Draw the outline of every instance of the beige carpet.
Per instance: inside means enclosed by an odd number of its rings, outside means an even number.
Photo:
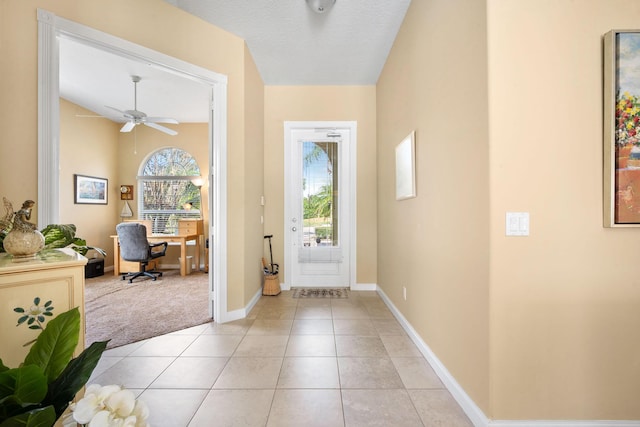
[[[102,276],[85,280],[86,345],[99,341],[109,340],[108,349],[212,321],[208,314],[208,275],[202,272],[195,272],[182,278],[177,270],[164,271],[164,275],[155,281],[145,278],[135,279],[132,285],[109,272]]]

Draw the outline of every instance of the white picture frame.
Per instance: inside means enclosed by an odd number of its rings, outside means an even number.
[[[412,131],[409,135],[402,140],[396,147],[395,151],[396,171],[396,199],[398,201],[416,197],[415,162],[415,131]]]

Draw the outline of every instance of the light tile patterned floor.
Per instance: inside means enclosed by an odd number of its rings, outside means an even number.
[[[350,299],[293,299],[290,290],[276,296],[263,296],[246,319],[226,324],[207,324],[106,351],[89,383],[119,384],[135,391],[150,408],[150,423],[155,427],[265,426],[270,427],[302,426],[306,427],[415,426],[472,427],[471,423],[443,385],[383,302],[375,292],[350,292]]]

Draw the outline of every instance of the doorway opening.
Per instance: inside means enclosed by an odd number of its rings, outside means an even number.
[[[60,113],[59,108],[59,40],[64,38],[131,59],[198,82],[208,87],[210,99],[209,124],[209,175],[210,189],[208,202],[209,208],[209,226],[205,233],[211,248],[226,247],[226,209],[226,133],[227,77],[222,75],[68,20],[61,18],[50,12],[38,9],[39,70],[38,80],[38,221],[42,224],[59,223],[59,126]],[[209,309],[211,317],[225,323],[227,315],[227,294],[226,251],[209,250]]]

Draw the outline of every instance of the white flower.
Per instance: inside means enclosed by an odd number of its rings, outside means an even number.
[[[148,407],[142,402],[136,400],[133,392],[123,389],[117,385],[101,386],[97,384],[93,384],[88,386],[85,392],[85,396],[75,404],[70,406],[74,420],[79,423],[87,425],[90,427],[148,427],[146,420],[148,417]]]
[[[125,418],[131,415],[135,406],[135,396],[132,391],[126,390],[119,390],[110,395],[106,401],[106,405],[112,413],[116,416],[121,418]]]

